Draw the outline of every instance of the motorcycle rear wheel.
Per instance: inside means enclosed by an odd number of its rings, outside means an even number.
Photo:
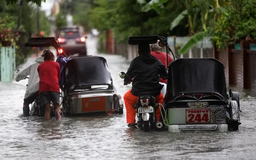
[[[150,129],[150,122],[148,121],[143,121],[142,123],[142,127],[143,131],[148,132]]]

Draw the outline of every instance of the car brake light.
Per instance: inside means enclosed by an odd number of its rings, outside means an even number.
[[[84,43],[86,39],[85,37],[80,37],[82,38],[78,38],[77,37],[76,42],[80,43]]]
[[[85,37],[81,37],[80,40],[81,42],[85,42],[86,38],[85,40]]]
[[[63,38],[58,38],[58,42],[60,43],[64,43],[65,41],[65,39]]]

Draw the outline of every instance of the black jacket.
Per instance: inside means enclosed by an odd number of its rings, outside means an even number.
[[[132,60],[131,64],[126,73],[124,81],[126,83],[128,83],[132,81],[132,89],[131,93],[137,97],[139,92],[151,92],[153,96],[155,96],[159,95],[161,90],[163,86],[159,83],[159,78],[161,77],[165,79],[167,78],[167,72],[164,65],[158,60],[153,56],[150,54],[141,54],[141,55]]]

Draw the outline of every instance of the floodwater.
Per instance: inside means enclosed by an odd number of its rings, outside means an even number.
[[[256,98],[252,96],[242,93],[240,98],[241,108],[242,109],[240,131],[223,133],[213,132],[195,132],[173,133],[166,131],[152,131],[146,133],[137,129],[129,129],[126,124],[125,109],[123,115],[100,116],[74,117],[63,117],[62,121],[57,121],[53,118],[49,121],[45,121],[40,117],[23,117],[22,112],[23,94],[24,96],[27,80],[18,82],[4,83],[0,83],[0,144],[1,150],[0,155],[0,159],[23,159],[44,160],[48,159],[101,160],[142,159],[151,160],[182,160],[199,159],[220,160],[233,159],[238,160],[242,159],[251,160],[255,159],[256,155],[256,125],[255,106]],[[99,54],[106,58],[117,90],[122,95],[128,90],[130,86],[124,86],[122,81],[117,74],[121,71],[126,71],[129,64],[123,57],[116,55],[111,55]],[[89,54],[97,54],[95,46],[95,39],[89,38],[87,43]],[[33,57],[28,60],[33,60]]]

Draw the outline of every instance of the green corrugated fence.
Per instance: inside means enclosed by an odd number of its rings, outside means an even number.
[[[0,60],[1,67],[0,74],[1,82],[11,82],[14,78],[14,73],[16,68],[15,59],[15,45],[11,45],[11,46],[4,47],[0,47],[0,55],[1,53]]]

